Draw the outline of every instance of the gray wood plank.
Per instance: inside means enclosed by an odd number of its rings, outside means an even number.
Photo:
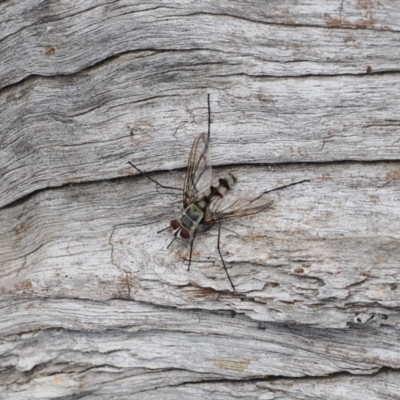
[[[368,64],[377,72],[398,70],[400,12],[395,2],[345,1],[330,3],[289,1],[276,3],[249,1],[198,2],[194,0],[181,2],[169,1],[117,1],[71,3],[67,1],[43,2],[38,5],[36,1],[31,0],[24,2],[23,12],[16,2],[7,2],[2,5],[2,33],[0,37],[3,59],[0,80],[0,87],[8,86],[32,75],[50,76],[75,73],[85,68],[122,53],[144,50],[190,52],[208,50],[227,57],[241,58],[241,63],[248,67],[255,64],[258,75],[311,75],[356,74],[365,73]]]
[[[298,395],[302,398],[310,398],[311,394],[329,392],[328,398],[337,399],[344,390],[349,390],[349,399],[359,399],[361,394],[384,398],[390,394],[396,396],[398,374],[393,371],[378,372],[383,365],[397,367],[400,355],[397,344],[397,333],[393,328],[378,332],[374,329],[353,331],[349,330],[315,329],[303,326],[286,326],[279,324],[260,324],[243,316],[226,313],[211,313],[199,310],[184,311],[120,300],[102,302],[68,299],[27,299],[1,302],[2,350],[2,387],[11,399],[13,388],[21,399],[31,398],[32,393],[45,393],[44,397],[81,396],[85,398],[119,398],[124,395],[130,395],[134,398],[169,398],[173,394],[198,398],[202,392],[209,399],[221,392],[220,396],[230,396],[235,389],[237,398],[257,398],[261,396]],[[15,366],[17,373],[11,374],[7,367]],[[18,382],[4,382],[18,375]],[[280,378],[271,381],[267,376]],[[282,375],[296,379],[282,379]],[[295,378],[309,377],[303,381]],[[359,375],[350,378],[349,373]]]
[[[312,181],[270,195],[275,201],[271,209],[257,215],[228,222],[223,225],[221,241],[224,257],[237,292],[233,293],[221,264],[216,247],[217,230],[213,229],[196,239],[191,270],[187,271],[189,249],[185,241],[167,247],[172,238],[168,231],[157,235],[157,231],[169,225],[169,221],[178,216],[181,209],[181,195],[160,189],[143,177],[112,182],[96,183],[43,191],[20,204],[1,211],[2,226],[0,260],[2,264],[0,293],[4,296],[73,296],[97,299],[108,299],[118,297],[183,308],[227,309],[246,314],[257,320],[302,323],[323,327],[344,327],[360,313],[387,315],[388,309],[396,315],[399,304],[398,272],[400,223],[398,166],[390,163],[356,164],[238,168],[229,169],[238,177],[237,189],[231,196],[251,196],[252,190],[259,191],[307,178]],[[184,179],[180,172],[179,178],[173,174],[162,174],[154,177],[177,188]],[[222,176],[229,171],[224,169],[216,175]]]
[[[253,0],[207,2],[159,0],[141,1],[10,1],[0,3],[0,398],[15,399],[280,399],[399,399],[399,248],[400,216],[399,111],[400,8],[396,2],[367,0],[261,2]],[[311,181],[272,193],[273,207],[256,215],[231,221],[222,225],[221,250],[236,290],[232,290],[216,250],[217,228],[197,236],[190,271],[186,270],[190,248],[180,240],[167,247],[172,238],[170,232],[156,233],[181,213],[181,193],[160,188],[129,167],[130,160],[166,186],[182,187],[189,150],[196,136],[207,129],[207,93],[211,95],[212,123],[212,158],[216,178],[231,172],[239,179],[230,197],[253,196],[258,192],[307,178]]]
[[[213,154],[213,165],[296,162],[322,162],[352,160],[398,160],[400,145],[398,126],[400,83],[396,75],[352,77],[261,79],[229,73],[225,66],[195,66],[196,56],[187,63],[189,71],[183,65],[177,66],[179,56],[170,54],[164,56],[142,53],[141,55],[127,56],[81,76],[58,79],[37,79],[26,82],[12,95],[4,94],[0,114],[3,122],[1,150],[0,205],[4,206],[36,190],[73,183],[114,178],[136,173],[127,163],[129,159],[146,171],[182,168],[186,166],[190,146],[197,135],[207,129],[207,93],[211,93]]]

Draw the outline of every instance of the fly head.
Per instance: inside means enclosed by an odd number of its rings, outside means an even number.
[[[188,229],[187,229],[183,226],[179,220],[172,220],[170,223],[171,228],[174,235],[176,237],[178,236],[184,239],[190,239],[191,235]]]

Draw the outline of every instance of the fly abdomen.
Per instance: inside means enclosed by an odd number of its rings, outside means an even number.
[[[219,197],[223,197],[227,191],[231,188],[236,181],[235,177],[231,174],[229,174],[223,178],[220,178],[218,187],[211,186],[210,188],[210,192],[204,199],[207,205],[208,204],[213,201],[214,201]]]

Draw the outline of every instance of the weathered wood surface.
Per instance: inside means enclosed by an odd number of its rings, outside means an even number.
[[[134,399],[254,399],[258,398],[399,399],[400,250],[399,75],[400,5],[392,1],[280,2],[236,1],[204,2],[200,1],[63,2],[4,1],[0,5],[0,236],[1,352],[0,399],[78,398]],[[222,251],[237,291],[233,293],[218,257],[215,228],[197,238],[191,270],[187,271],[188,247],[176,241],[169,249],[170,233],[156,234],[180,213],[181,196],[139,177],[126,162],[131,160],[165,185],[182,186],[189,149],[196,135],[208,128],[206,94],[211,93],[213,153],[216,177],[232,171],[239,180],[234,195],[264,190],[306,178],[311,181],[270,195],[275,204],[265,212],[223,225]]]

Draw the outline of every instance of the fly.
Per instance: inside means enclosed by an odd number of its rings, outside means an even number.
[[[218,236],[217,247],[225,272],[234,291],[235,287],[230,277],[220,250],[221,223],[232,219],[255,214],[264,210],[271,206],[274,200],[266,198],[265,194],[305,182],[310,180],[304,180],[292,183],[269,190],[252,199],[239,198],[232,201],[226,194],[236,181],[235,177],[231,173],[219,179],[217,185],[212,185],[212,175],[210,145],[210,127],[211,123],[210,96],[208,94],[208,132],[199,134],[193,144],[190,152],[185,180],[184,189],[170,187],[162,185],[150,177],[146,177],[161,187],[176,190],[183,190],[183,211],[180,217],[171,221],[169,226],[157,233],[170,229],[174,236],[167,248],[179,237],[186,240],[190,240],[190,253],[188,267],[189,271],[191,262],[195,237],[200,228],[206,230],[210,229],[213,225],[218,224]],[[132,163],[128,163],[139,172],[144,173]]]

